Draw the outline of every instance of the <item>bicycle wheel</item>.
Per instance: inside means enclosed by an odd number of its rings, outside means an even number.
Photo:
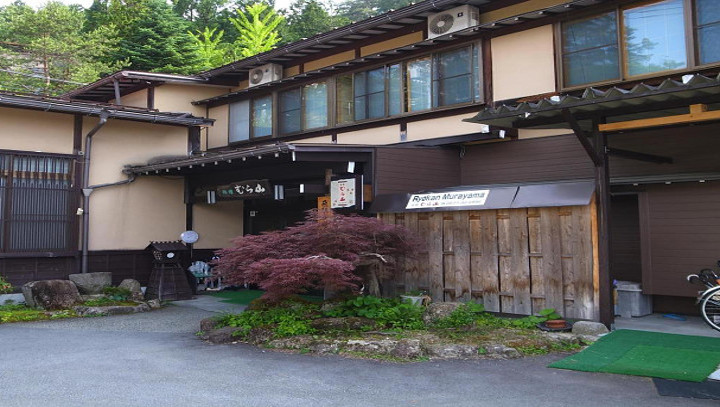
[[[720,286],[712,289],[703,297],[701,304],[701,314],[706,323],[714,329],[720,331]]]

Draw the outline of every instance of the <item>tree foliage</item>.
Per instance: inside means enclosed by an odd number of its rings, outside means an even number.
[[[67,6],[59,2],[49,2],[45,7],[36,11],[20,3],[13,4],[0,10],[0,40],[4,45],[0,50],[0,81],[4,89],[45,94],[58,94],[96,79],[121,67],[125,61],[120,60],[111,62],[109,56],[116,52],[118,46],[117,31],[114,25],[110,24],[88,31],[84,30],[85,16],[81,10],[73,6]]]
[[[390,257],[413,256],[420,245],[419,241],[404,228],[385,224],[381,220],[355,215],[336,215],[329,217],[319,217],[317,211],[310,211],[305,221],[283,230],[268,232],[258,235],[246,235],[233,239],[232,246],[217,252],[220,257],[213,271],[229,284],[256,284],[267,291],[265,297],[269,299],[278,299],[302,292],[310,288],[330,288],[334,290],[357,289],[362,281],[355,267],[369,256]]]
[[[138,70],[180,74],[191,74],[201,70],[203,62],[198,54],[196,44],[188,33],[188,25],[187,21],[177,16],[169,5],[162,0],[150,0],[145,4],[146,12],[136,18],[131,20],[127,35],[121,41],[121,48],[119,54],[120,58],[127,58],[130,62],[132,69]]]
[[[220,66],[230,62],[236,59],[234,49],[231,45],[223,41],[224,31],[213,28],[205,27],[203,31],[197,31],[197,33],[189,33],[194,40],[198,55],[201,60],[201,69],[205,70]]]
[[[355,22],[369,18],[394,10],[402,8],[415,2],[412,0],[347,0],[338,5],[338,15],[342,16],[353,22]]]
[[[287,13],[286,22],[280,29],[281,36],[284,43],[288,43],[293,42],[349,24],[350,20],[344,17],[331,15],[329,11],[317,0],[297,0],[291,6]]]
[[[240,57],[247,57],[271,50],[280,41],[280,37],[277,31],[278,26],[285,20],[276,11],[266,4],[262,3],[254,3],[249,5],[243,10],[238,10],[237,18],[230,18],[230,20],[236,28],[238,32],[238,36],[235,42]]]

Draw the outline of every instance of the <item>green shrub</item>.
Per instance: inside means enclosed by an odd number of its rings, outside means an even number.
[[[245,337],[253,328],[264,327],[271,328],[274,334],[278,337],[283,337],[313,333],[314,329],[309,325],[313,315],[317,315],[319,308],[316,304],[301,303],[288,301],[277,305],[273,307],[258,307],[257,309],[247,310],[240,314],[230,314],[224,315],[218,318],[216,327],[221,327],[228,326],[242,328],[238,336]]]
[[[131,296],[131,291],[125,288],[108,286],[103,288],[103,293],[110,299],[116,301],[123,301],[128,300]]]
[[[483,304],[470,303],[463,304],[453,311],[450,315],[435,322],[434,327],[442,329],[467,327],[475,324],[479,317],[485,310]]]
[[[359,296],[345,301],[328,311],[323,314],[328,317],[362,317],[372,319],[378,323],[389,328],[398,329],[421,329],[425,327],[422,321],[422,316],[424,309],[422,306],[399,301],[398,299],[385,299],[372,296]]]

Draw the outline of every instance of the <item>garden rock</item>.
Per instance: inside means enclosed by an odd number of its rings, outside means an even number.
[[[313,352],[319,354],[335,354],[339,352],[339,345],[336,343],[317,343],[309,346],[308,349]]]
[[[150,311],[150,308],[147,304],[143,303],[135,306],[105,306],[97,307],[79,306],[74,308],[74,311],[81,316],[93,316],[116,315],[146,312]]]
[[[493,358],[505,359],[520,358],[522,355],[517,349],[503,345],[499,344],[495,345],[490,345],[485,347],[486,356]]]
[[[146,302],[151,309],[159,309],[161,308],[161,304],[159,299],[151,299]]]
[[[578,321],[573,324],[572,333],[576,335],[584,335],[599,336],[605,334],[609,332],[607,328],[604,324],[598,322],[584,321]]]
[[[394,340],[384,339],[380,340],[348,340],[344,348],[349,351],[378,354],[390,354],[396,347],[398,342]]]
[[[270,347],[284,349],[298,349],[309,348],[314,340],[311,335],[300,335],[292,337],[275,339],[270,341],[268,344]]]
[[[239,338],[233,335],[236,331],[241,331],[241,329],[236,327],[224,327],[208,332],[203,338],[214,344],[224,344],[234,342]]]
[[[274,335],[272,329],[262,327],[258,327],[250,330],[247,337],[247,341],[253,344],[258,344],[265,343],[273,339]]]
[[[312,321],[310,325],[315,329],[322,331],[345,330],[360,330],[366,328],[375,329],[376,325],[375,321],[371,319],[359,317],[343,317],[339,318],[320,318]]]
[[[214,329],[217,324],[217,321],[215,317],[210,317],[204,319],[200,321],[200,330],[204,332],[208,332]]]
[[[22,286],[22,291],[27,305],[33,307],[41,307],[48,310],[55,310],[71,308],[81,302],[81,298],[77,288],[73,282],[66,280],[45,280],[29,282]]]
[[[425,353],[430,357],[445,359],[465,359],[479,356],[478,355],[478,348],[477,346],[462,344],[425,344],[424,349]]]
[[[580,338],[572,333],[560,332],[542,332],[543,336],[552,341],[558,343],[580,343]]]
[[[137,280],[133,279],[125,279],[117,286],[120,288],[124,288],[130,291],[131,295],[130,299],[134,301],[144,301],[144,296],[141,288],[141,284]]]
[[[74,283],[82,294],[102,294],[105,287],[111,286],[111,280],[112,276],[110,272],[100,272],[96,273],[92,273],[72,274],[67,277]]]
[[[420,340],[416,339],[405,339],[399,341],[395,347],[391,352],[391,355],[397,357],[407,359],[415,359],[422,356],[422,349],[420,344]]]
[[[424,312],[423,317],[423,321],[427,324],[431,324],[439,320],[447,317],[454,311],[464,303],[457,302],[440,302],[438,303],[432,303],[427,306]]]

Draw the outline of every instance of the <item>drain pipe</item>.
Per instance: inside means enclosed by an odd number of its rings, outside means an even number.
[[[102,111],[100,115],[100,121],[89,132],[85,138],[85,147],[83,173],[83,185],[82,189],[83,195],[83,204],[82,221],[83,225],[82,234],[82,249],[81,272],[86,274],[88,270],[88,255],[89,211],[90,195],[93,190],[89,184],[90,167],[91,157],[92,137],[106,124],[108,117],[107,111]]]

